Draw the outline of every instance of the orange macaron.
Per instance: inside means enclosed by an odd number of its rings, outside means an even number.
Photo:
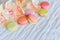
[[[28,21],[25,15],[22,16],[17,19],[17,23],[22,25],[27,24],[28,24]]]

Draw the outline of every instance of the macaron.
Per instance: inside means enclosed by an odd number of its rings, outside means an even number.
[[[17,0],[21,3],[23,3],[25,1],[23,0]]]
[[[8,0],[5,4],[5,9],[12,10],[17,6],[15,4],[12,0]]]
[[[32,3],[29,5],[31,6],[31,10],[36,11],[34,12],[38,13],[39,8],[37,7]]]
[[[36,24],[38,21],[37,17],[35,15],[31,14],[28,16],[28,21],[33,24]]]
[[[9,31],[17,31],[18,28],[17,23],[13,22],[9,22],[6,26],[6,29]]]
[[[0,24],[1,24],[5,25],[7,21],[4,16],[0,13]]]
[[[26,9],[25,12],[26,15],[34,14],[34,11],[30,9]]]
[[[13,15],[14,11],[12,10],[8,10],[9,14],[9,15]]]
[[[17,19],[17,23],[23,25],[24,25],[28,24],[28,21],[25,15],[22,16]]]
[[[40,6],[42,9],[46,9],[49,10],[50,6],[49,2],[43,1],[45,2],[41,2],[40,5]]]
[[[23,13],[23,12],[22,8],[18,5],[17,6],[17,11],[21,13],[19,14]]]
[[[48,14],[48,10],[44,9],[40,9],[39,11],[39,15],[42,16],[47,16]]]

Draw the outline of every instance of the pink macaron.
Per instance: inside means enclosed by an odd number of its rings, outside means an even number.
[[[25,11],[25,15],[28,15],[36,13],[34,11],[30,9],[26,9]]]
[[[40,5],[40,6],[42,9],[46,9],[49,10],[50,6],[49,2],[43,1],[45,2],[41,2]]]

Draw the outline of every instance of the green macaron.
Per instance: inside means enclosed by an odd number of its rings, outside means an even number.
[[[40,9],[38,13],[39,13],[40,16],[47,16],[48,14],[48,10],[44,9]]]
[[[10,31],[16,31],[18,28],[17,24],[14,22],[9,22],[6,26],[7,30]]]

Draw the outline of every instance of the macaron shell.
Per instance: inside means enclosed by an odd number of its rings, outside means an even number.
[[[40,10],[39,11],[39,15],[42,16],[47,16],[48,14],[48,10],[42,9]]]
[[[50,4],[47,2],[41,2],[40,4],[41,8],[49,10],[48,9],[50,8]]]
[[[17,11],[21,13],[23,13],[22,8],[19,6],[17,6]]]
[[[26,9],[25,12],[26,15],[33,14],[34,14],[34,11],[30,9]]]
[[[15,3],[12,2],[12,0],[10,0],[6,2],[5,7],[5,8],[9,10],[10,9],[11,10],[15,7]]]
[[[24,24],[28,24],[28,21],[25,15],[20,17],[19,17],[17,21],[18,23],[19,24],[23,25]]]
[[[34,22],[30,19],[28,19],[29,22],[33,24],[38,24]]]
[[[1,13],[0,16],[0,24],[4,25],[8,22],[7,21],[2,15]]]
[[[14,22],[9,22],[6,26],[7,30],[10,31],[17,31],[18,28],[16,23]]]
[[[38,21],[37,17],[34,15],[30,14],[28,17],[29,22],[36,24]]]

